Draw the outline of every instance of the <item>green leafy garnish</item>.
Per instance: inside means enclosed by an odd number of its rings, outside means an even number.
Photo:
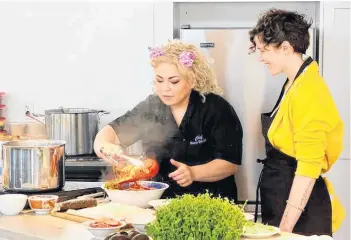
[[[276,230],[273,226],[267,225],[260,223],[255,223],[251,222],[246,225],[244,232],[246,234],[259,234],[272,233],[276,231]]]
[[[167,205],[163,206],[156,211],[156,220],[146,225],[146,233],[155,240],[239,240],[244,228],[248,223],[244,214],[244,206],[234,204],[234,202],[230,201],[226,198],[214,197],[208,193],[196,195],[186,194],[180,197],[175,198]]]

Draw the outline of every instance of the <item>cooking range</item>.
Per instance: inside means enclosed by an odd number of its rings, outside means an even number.
[[[66,181],[89,182],[105,181],[103,179],[107,172],[111,171],[111,167],[102,159],[101,159],[94,154],[90,154],[92,155],[68,156],[67,155],[65,162],[65,175]]]

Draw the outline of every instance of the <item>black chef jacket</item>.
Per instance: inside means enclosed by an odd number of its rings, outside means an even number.
[[[242,143],[243,133],[241,124],[232,106],[223,98],[214,94],[207,94],[204,102],[199,92],[192,90],[190,97],[188,107],[179,128],[168,106],[163,103],[157,95],[151,95],[141,102],[134,108],[122,116],[116,119],[109,124],[115,131],[123,146],[128,146],[142,139],[143,150],[146,156],[157,159],[160,165],[160,170],[155,180],[167,183],[171,186],[165,192],[163,197],[172,197],[186,193],[196,194],[205,192],[207,190],[217,196],[227,197],[233,200],[237,201],[237,190],[234,176],[230,176],[222,180],[215,182],[194,182],[189,186],[184,188],[180,186],[172,179],[167,176],[177,169],[170,162],[170,158],[191,166],[207,163],[215,159],[222,159],[241,166],[242,154]]]

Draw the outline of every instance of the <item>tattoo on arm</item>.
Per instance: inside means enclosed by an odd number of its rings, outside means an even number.
[[[309,199],[310,195],[315,183],[315,179],[310,179],[308,185],[303,194],[303,197],[301,199],[300,206],[298,206],[302,209],[304,209]]]
[[[293,183],[288,200],[290,204],[287,204],[283,215],[281,220],[280,227],[283,231],[291,232],[296,224],[302,213],[300,209],[304,209],[309,199],[314,185],[316,180],[308,177],[296,176],[294,179]]]

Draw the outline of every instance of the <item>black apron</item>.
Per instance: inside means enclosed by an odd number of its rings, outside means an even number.
[[[265,113],[261,115],[262,133],[265,139],[266,155],[266,159],[257,161],[264,164],[259,180],[256,193],[255,223],[257,221],[258,205],[258,198],[260,193],[261,201],[261,205],[262,223],[274,226],[279,227],[289,196],[297,166],[297,160],[294,158],[285,154],[270,144],[268,137],[268,131],[274,118],[270,113]],[[332,236],[332,221],[331,200],[325,183],[321,175],[316,181],[310,197],[305,208],[295,226],[292,232],[303,235],[327,235]],[[296,75],[295,80],[313,60],[309,58],[303,64]],[[288,81],[284,85],[278,101],[273,110],[278,106],[284,92],[284,88]]]

